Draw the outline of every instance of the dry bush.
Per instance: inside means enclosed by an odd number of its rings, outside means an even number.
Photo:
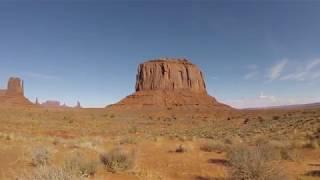
[[[176,148],[175,152],[178,153],[184,153],[188,151],[186,147],[182,145],[180,145]]]
[[[283,180],[287,179],[286,177],[279,168],[274,166],[269,160],[265,158],[261,149],[251,147],[244,145],[238,145],[231,148],[227,155],[229,162],[231,166],[231,177],[235,179],[248,180]]]
[[[304,140],[294,140],[293,142],[292,140],[291,147],[294,148],[302,148],[306,147],[306,146],[308,143],[308,141]]]
[[[294,145],[288,141],[276,140],[270,140],[269,139],[268,144],[276,148],[280,149],[284,148],[288,148]]]
[[[112,172],[124,171],[127,170],[131,169],[134,165],[135,159],[135,154],[132,150],[131,152],[125,151],[119,148],[115,148],[104,154],[101,154],[100,156],[100,160],[107,169],[108,170]]]
[[[234,136],[233,136],[225,138],[225,143],[231,145],[235,145],[243,143],[243,140],[240,136],[236,135]]]
[[[263,136],[259,136],[254,139],[254,144],[258,146],[261,145],[263,145],[269,143],[269,139],[267,137]]]
[[[268,143],[264,144],[257,145],[256,150],[259,151],[259,152],[261,156],[264,160],[269,161],[280,160],[281,158],[281,152],[280,148],[274,146]]]
[[[138,128],[136,126],[132,126],[128,128],[128,132],[132,134],[134,134],[138,132]]]
[[[281,152],[281,158],[284,160],[294,161],[298,161],[302,159],[302,155],[301,152],[296,149],[290,148],[282,148],[280,152]]]
[[[280,118],[280,116],[273,116],[272,119],[275,120],[279,120]]]
[[[138,142],[137,138],[129,136],[127,137],[122,138],[119,142],[120,145],[127,144],[137,144]]]
[[[299,161],[302,157],[301,158],[302,155],[298,149],[295,148],[298,147],[294,145],[294,144],[287,141],[276,141],[274,140],[270,141],[266,139],[260,138],[256,141],[257,150],[260,151],[264,159],[268,161],[279,160]]]
[[[320,148],[320,144],[318,140],[314,139],[311,139],[313,140],[309,140],[311,141],[305,145],[306,148],[317,149],[319,149]]]
[[[41,148],[36,148],[32,150],[31,154],[32,164],[34,166],[40,166],[47,165],[49,161],[49,153],[47,149],[43,148],[39,147]]]
[[[207,152],[222,152],[227,150],[227,147],[223,142],[211,140],[207,140],[209,141],[203,142],[200,146],[200,150]]]
[[[267,161],[280,160],[281,158],[281,149],[285,147],[283,143],[284,142],[276,141],[271,141],[265,137],[264,136],[260,136],[255,140],[255,144],[257,151],[259,151],[263,158]]]

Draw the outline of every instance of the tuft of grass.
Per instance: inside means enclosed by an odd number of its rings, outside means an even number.
[[[41,148],[36,148],[32,150],[31,154],[32,164],[34,166],[40,166],[47,165],[49,161],[49,151],[47,149],[43,148],[39,147]]]
[[[205,142],[200,145],[200,150],[207,152],[222,152],[227,150],[227,147],[223,142],[211,140],[209,140]]]
[[[131,151],[132,152],[125,151],[119,148],[115,148],[106,153],[100,155],[100,160],[105,167],[106,167],[108,171],[114,172],[125,171],[130,169],[134,166],[135,158],[135,153]]]
[[[231,145],[235,145],[243,143],[243,140],[240,136],[236,135],[234,136],[233,136],[225,138],[225,143]]]

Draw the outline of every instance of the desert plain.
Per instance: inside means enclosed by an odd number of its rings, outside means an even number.
[[[186,59],[158,59],[142,63],[138,68],[136,87],[136,91],[118,103],[101,108],[44,107],[37,103],[32,103],[24,97],[23,84],[19,78],[12,78],[8,84],[8,89],[0,94],[0,179],[37,180],[101,179],[112,180],[212,180],[229,179],[272,180],[290,179],[295,180],[311,180],[320,179],[320,108],[319,104],[257,109],[236,109],[217,101],[207,93],[203,74],[199,68]]]

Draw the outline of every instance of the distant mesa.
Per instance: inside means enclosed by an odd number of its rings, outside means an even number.
[[[76,106],[74,107],[69,106],[64,103],[65,104],[61,104],[61,102],[56,100],[48,100],[42,103],[39,103],[38,99],[37,97],[35,104],[37,104],[42,107],[49,108],[80,108],[78,109],[82,108],[82,107],[79,101],[78,101]]]
[[[42,107],[55,108],[63,107],[60,102],[61,101],[50,100],[48,100],[42,103],[41,104]]]
[[[158,107],[173,108],[177,107],[194,109],[195,108],[205,108],[228,109],[232,108],[228,106],[217,102],[215,98],[209,96],[207,92],[203,74],[199,68],[186,59],[176,59],[165,58],[148,61],[139,65],[136,80],[136,84],[135,88],[136,92],[129,96],[128,96],[116,104],[110,106],[113,107],[129,108],[136,107]]]
[[[32,105],[32,103],[25,97],[24,96],[24,81],[17,77],[12,77],[8,79],[7,89],[0,89],[0,104],[3,105]]]

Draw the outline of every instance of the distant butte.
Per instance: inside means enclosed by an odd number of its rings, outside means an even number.
[[[0,105],[23,105],[21,106],[28,105],[34,105],[25,97],[24,96],[24,81],[19,78],[15,77],[11,77],[8,81],[7,89],[0,89]]]
[[[159,59],[148,61],[139,65],[136,80],[136,92],[128,96],[116,104],[109,106],[115,108],[119,107],[124,108],[144,108],[148,107],[155,108],[164,107],[162,108],[202,109],[202,108],[209,109],[213,109],[229,110],[233,108],[216,101],[216,99],[210,96],[207,92],[203,74],[199,68],[186,59],[167,59]]]

